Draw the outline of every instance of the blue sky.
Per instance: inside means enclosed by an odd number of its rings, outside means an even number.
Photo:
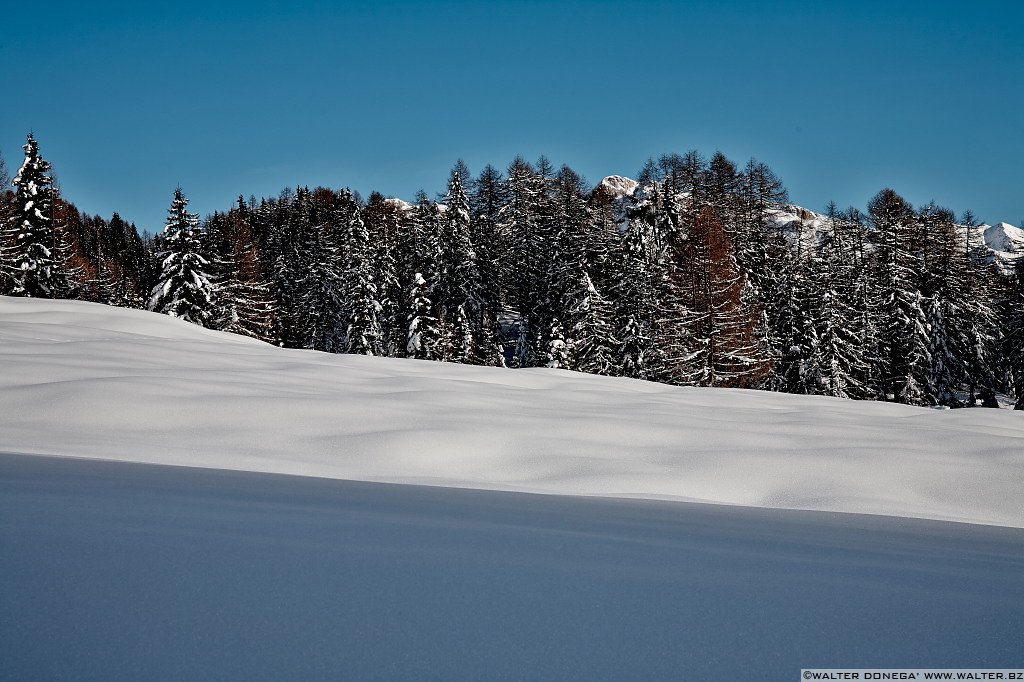
[[[18,168],[25,134],[33,129],[67,196],[86,212],[108,215],[115,210],[144,229],[159,230],[174,188],[180,184],[200,214],[228,208],[237,194],[276,195],[284,185],[323,185],[411,197],[418,188],[440,192],[453,161],[462,156],[476,173],[487,161],[503,168],[516,154],[570,164],[593,182],[608,174],[634,175],[648,156],[695,148],[709,155],[718,148],[740,164],[753,155],[777,170],[795,202],[818,210],[830,199],[862,207],[877,190],[890,185],[916,205],[933,199],[959,212],[969,207],[988,222],[1024,220],[1024,10],[1015,3],[644,2],[478,3],[207,2],[177,3],[21,3],[5,8],[0,23],[0,149],[10,169]]]

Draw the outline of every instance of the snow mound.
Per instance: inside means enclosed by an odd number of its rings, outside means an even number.
[[[210,331],[160,315],[75,301],[0,298],[0,452],[70,456],[371,481],[545,493],[705,501],[748,506],[866,513],[1024,527],[1018,487],[1024,478],[1024,414],[1000,410],[937,411],[897,405],[735,390],[683,388],[548,369],[512,370],[281,349],[233,335]]]

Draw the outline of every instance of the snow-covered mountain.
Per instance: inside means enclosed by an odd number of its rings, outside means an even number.
[[[995,225],[984,224],[971,228],[971,241],[973,245],[987,249],[996,263],[1008,271],[1014,261],[1024,253],[1024,229],[1001,221]],[[774,210],[775,224],[793,238],[802,233],[808,243],[815,243],[819,234],[828,229],[828,216],[794,204],[787,204]],[[623,176],[613,175],[600,180],[594,191],[603,195],[616,207],[620,221],[625,221],[626,207],[634,198],[642,199],[645,189],[636,181]],[[962,231],[967,230],[967,226],[959,226]]]
[[[542,493],[690,500],[749,506],[883,514],[1024,527],[1024,508],[1019,503],[1019,482],[1024,479],[1024,423],[1017,412],[998,410],[937,411],[900,405],[738,390],[687,388],[546,369],[511,370],[283,349],[150,313],[81,302],[0,298],[0,451],[98,458],[398,483],[410,483]]]
[[[1003,221],[994,225],[983,225],[976,228],[984,243],[997,259],[1005,263],[1012,262],[1024,254],[1024,229],[1012,225]]]

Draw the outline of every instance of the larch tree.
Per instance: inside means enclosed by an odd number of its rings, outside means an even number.
[[[689,232],[685,248],[686,265],[691,277],[687,302],[690,351],[685,359],[692,383],[703,386],[742,387],[756,387],[771,367],[762,345],[758,327],[760,312],[745,295],[746,279],[737,266],[732,244],[713,207],[703,206],[698,212]]]
[[[276,306],[252,234],[250,211],[240,195],[236,206],[226,217],[225,234],[227,242],[224,254],[218,259],[222,274],[218,295],[221,318],[218,326],[225,331],[240,334],[271,343],[277,343]]]

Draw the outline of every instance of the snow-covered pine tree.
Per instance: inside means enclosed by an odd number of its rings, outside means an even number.
[[[560,218],[562,212],[559,174],[547,158],[542,155],[535,164],[536,176],[536,193],[533,207],[534,223],[527,244],[529,280],[529,307],[528,318],[534,322],[531,335],[534,354],[539,358],[546,347],[547,336],[551,328],[551,322],[558,308],[560,295],[554,260],[556,250],[551,246],[558,242],[561,229]],[[571,188],[573,180],[578,180],[582,185],[582,179],[574,174],[565,184]],[[579,202],[585,208],[585,204],[580,197]]]
[[[502,312],[506,296],[502,286],[505,279],[502,268],[505,257],[505,244],[499,232],[500,214],[507,192],[502,174],[491,165],[486,165],[474,184],[471,196],[471,219],[472,241],[476,248],[478,269],[481,277],[482,318],[483,336],[478,347],[479,364],[491,366],[505,366],[504,341],[498,319]]]
[[[864,376],[864,340],[857,335],[858,312],[854,300],[856,275],[854,246],[856,235],[851,232],[852,226],[842,217],[835,204],[830,202],[827,208],[828,228],[819,247],[817,265],[812,272],[811,287],[819,293],[820,303],[814,311],[821,379],[820,386],[821,393],[837,397],[850,398],[862,396],[864,388],[859,378]]]
[[[557,317],[553,320],[551,330],[549,336],[546,355],[547,358],[546,367],[554,369],[566,369],[569,365],[569,347],[567,343],[562,325]]]
[[[970,211],[965,211],[960,222],[962,229],[962,243],[957,247],[956,242],[958,230],[950,223],[947,227],[946,246],[952,254],[950,261],[954,290],[951,295],[958,310],[959,328],[963,338],[964,354],[962,358],[969,390],[967,404],[974,406],[979,395],[985,407],[999,407],[995,393],[997,368],[1001,361],[998,341],[1000,321],[996,310],[1000,279],[990,262],[991,254],[976,229],[980,224]]]
[[[390,357],[404,357],[407,342],[406,335],[409,315],[411,311],[406,291],[412,284],[412,262],[413,255],[411,233],[400,202],[386,198],[378,192],[372,192],[362,215],[368,232],[373,253],[373,260],[376,264],[379,299],[381,306],[379,318],[383,335],[382,346],[384,354]]]
[[[408,326],[406,356],[410,358],[429,360],[439,360],[438,351],[442,338],[434,312],[434,305],[430,297],[430,285],[421,272],[415,272],[414,281],[409,293],[411,311]]]
[[[508,200],[501,208],[498,219],[501,236],[505,243],[504,251],[507,255],[504,290],[508,292],[507,299],[517,320],[516,350],[513,355],[513,365],[517,367],[531,367],[541,351],[534,345],[541,335],[536,327],[540,324],[534,310],[539,293],[537,284],[541,277],[540,263],[535,259],[536,235],[538,228],[538,209],[543,183],[530,164],[518,156],[509,167],[507,184]]]
[[[379,356],[383,354],[383,332],[380,324],[379,315],[382,309],[375,274],[375,265],[372,261],[373,251],[369,242],[369,235],[361,216],[361,208],[350,192],[346,189],[341,196],[343,208],[340,218],[347,223],[347,237],[346,244],[347,262],[344,278],[346,298],[344,308],[347,320],[346,333],[347,353]]]
[[[819,340],[814,320],[814,312],[821,307],[818,294],[813,283],[813,273],[818,263],[816,256],[809,247],[809,239],[800,225],[793,238],[794,244],[775,261],[782,265],[782,271],[777,274],[782,298],[774,303],[775,334],[781,350],[776,373],[781,381],[781,390],[795,394],[816,394],[820,392],[822,381],[822,363],[819,354]]]
[[[694,219],[693,208],[693,190],[698,189],[695,185],[684,185],[675,180],[673,168],[683,167],[682,158],[674,154],[675,161],[662,159],[662,165],[669,169],[663,179],[645,192],[649,197],[648,220],[651,226],[649,270],[653,293],[651,306],[653,313],[650,330],[653,346],[647,364],[650,379],[679,386],[694,383],[693,360],[694,328],[699,316],[693,307],[697,274],[693,260],[691,232]],[[680,188],[686,186],[690,196],[682,195]]]
[[[440,222],[439,287],[436,293],[442,317],[453,329],[452,351],[449,360],[474,365],[480,360],[480,347],[488,335],[484,315],[485,304],[476,250],[471,240],[471,208],[466,186],[469,181],[468,170],[460,158],[450,173],[446,194],[441,198],[446,210]]]
[[[24,148],[25,156],[23,163],[13,182],[15,188],[14,209],[15,208],[12,250],[8,259],[13,280],[11,294],[19,296],[52,298],[58,295],[60,286],[58,268],[55,261],[56,235],[53,224],[53,180],[48,174],[51,168],[50,164],[40,156],[38,144],[33,135],[29,134]]]
[[[179,186],[175,191],[162,238],[164,251],[160,253],[161,271],[157,284],[152,291],[148,306],[150,310],[161,313],[203,326],[210,326],[214,316],[213,287],[210,281],[210,263],[202,253],[202,236],[197,215],[187,211],[188,202]]]
[[[652,335],[656,317],[657,305],[654,282],[652,276],[652,260],[651,229],[643,213],[632,207],[627,210],[628,226],[624,237],[623,260],[620,266],[621,276],[614,293],[617,304],[617,318],[621,326],[617,333],[621,343],[619,358],[620,370],[623,376],[642,379],[648,379],[657,375],[659,371]]]
[[[347,332],[352,293],[347,276],[345,249],[340,237],[347,224],[348,212],[341,208],[326,208],[323,212],[316,210],[311,217],[311,223],[302,241],[303,270],[298,285],[300,313],[300,319],[305,318],[306,322],[303,326],[310,331],[311,348],[337,353],[349,352]]]
[[[921,208],[917,214],[916,227],[921,236],[923,269],[921,280],[922,294],[925,300],[925,315],[928,325],[928,350],[931,363],[928,379],[929,387],[938,404],[956,408],[963,404],[958,395],[967,373],[966,362],[968,342],[960,327],[966,320],[960,296],[964,286],[962,279],[963,272],[957,258],[962,252],[955,230],[952,213],[931,203]]]
[[[576,280],[573,287],[567,292],[565,311],[568,316],[569,354],[567,368],[578,371],[603,375],[613,375],[620,372],[616,361],[616,351],[619,344],[614,337],[614,328],[611,320],[612,308],[595,286],[588,273],[582,258],[579,258]]]
[[[547,270],[543,275],[542,292],[543,304],[536,307],[537,314],[551,316],[548,333],[554,328],[553,320],[557,318],[564,323],[564,333],[570,341],[574,338],[574,328],[580,319],[572,310],[586,295],[579,291],[579,273],[589,271],[588,257],[593,251],[589,246],[590,234],[588,229],[591,221],[590,212],[585,196],[588,192],[585,181],[568,166],[563,166],[556,178],[553,189],[555,218],[551,226],[554,231],[546,240],[546,252],[543,256]]]
[[[1003,329],[1000,342],[1005,360],[1009,384],[1016,398],[1014,410],[1024,410],[1024,349],[1024,298],[1024,258],[1017,258],[1013,275],[1008,283],[1008,288],[1001,305],[1004,312]]]
[[[277,325],[281,344],[286,347],[297,348],[309,348],[311,334],[300,303],[300,287],[307,267],[304,241],[312,228],[311,210],[308,206],[312,199],[304,192],[297,198],[291,188],[285,188],[278,198],[264,199],[252,212],[251,219],[255,233],[264,235],[260,241],[266,261],[272,296],[278,307]],[[338,257],[330,263],[336,270]],[[298,199],[303,199],[306,206],[300,207]],[[340,323],[335,323],[332,328],[337,329]]]
[[[869,203],[869,215],[875,228],[875,243],[881,275],[880,279],[884,320],[880,335],[882,351],[882,381],[886,398],[906,404],[921,405],[935,404],[929,381],[931,361],[929,351],[929,332],[924,310],[924,299],[919,288],[923,264],[920,246],[914,243],[915,220],[912,207],[893,190],[887,188],[879,192]]]
[[[855,207],[849,207],[840,217],[852,249],[852,274],[849,301],[854,312],[849,329],[853,338],[857,340],[860,358],[859,369],[855,376],[862,388],[862,393],[856,397],[875,400],[885,400],[882,331],[884,324],[883,286],[883,270],[878,264],[880,257],[872,242],[872,229],[865,214]]]
[[[450,322],[443,317],[438,294],[443,288],[440,282],[441,246],[441,238],[443,214],[442,207],[428,198],[425,192],[421,190],[417,194],[417,201],[412,215],[413,241],[413,258],[411,262],[415,273],[419,273],[425,282],[425,298],[430,304],[428,315],[431,319],[430,323],[436,335],[430,346],[431,360],[450,361],[454,351],[454,331]],[[412,289],[419,289],[423,286],[414,277]],[[414,311],[422,307],[418,305]]]

